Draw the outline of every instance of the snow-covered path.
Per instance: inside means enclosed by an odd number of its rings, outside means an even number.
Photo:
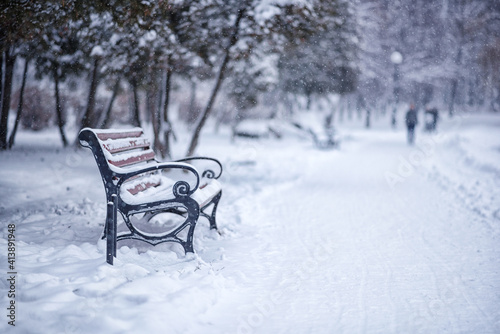
[[[10,206],[0,211],[0,221],[16,224],[18,232],[19,294],[18,333],[58,332],[67,333],[160,331],[177,333],[500,333],[500,153],[499,120],[489,118],[475,122],[466,118],[459,125],[449,122],[438,135],[418,134],[416,147],[408,147],[404,141],[404,133],[380,127],[369,131],[357,129],[346,130],[341,150],[319,151],[302,141],[253,143],[247,142],[216,148],[224,139],[208,137],[205,141],[208,155],[222,156],[226,168],[219,220],[223,235],[219,236],[200,223],[195,234],[196,255],[183,256],[164,244],[155,248],[134,244],[120,248],[115,267],[104,264],[103,241],[98,241],[104,210],[101,186],[93,160],[83,152],[69,154],[77,161],[64,174],[79,173],[78,188],[59,180],[54,188],[46,187],[49,171],[44,172],[44,162],[21,168],[26,158],[23,152],[9,153],[1,163],[0,182],[13,191],[5,201]],[[14,186],[13,181],[24,170],[36,170],[45,177]],[[49,190],[48,194],[29,194],[30,207],[23,210],[23,197],[32,186]],[[68,165],[67,156],[51,153],[50,158]],[[2,305],[8,301],[0,284]]]
[[[373,133],[365,138],[356,137],[360,142],[348,143],[342,152],[317,152],[313,164],[303,163],[305,173],[291,183],[280,186],[273,185],[258,198],[255,208],[257,215],[247,217],[252,229],[247,232],[255,239],[255,253],[265,253],[251,263],[229,252],[227,258],[235,263],[244,263],[243,273],[258,267],[260,283],[255,281],[254,300],[240,319],[239,330],[243,332],[357,333],[448,332],[469,332],[494,333],[500,331],[500,294],[495,288],[500,286],[498,258],[500,254],[498,221],[495,230],[479,215],[463,207],[458,197],[429,179],[429,166],[437,153],[432,146],[408,147],[402,142],[400,133]],[[427,142],[436,138],[426,137]]]

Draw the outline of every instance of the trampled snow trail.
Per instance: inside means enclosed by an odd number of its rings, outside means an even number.
[[[370,130],[348,127],[340,150],[319,151],[308,142],[289,138],[228,144],[227,135],[209,135],[203,139],[205,154],[220,158],[224,164],[223,194],[218,213],[218,222],[223,235],[210,231],[206,222],[199,222],[195,234],[195,255],[186,255],[168,244],[153,247],[138,243],[120,244],[114,267],[105,264],[104,241],[100,240],[106,207],[101,183],[92,155],[87,151],[59,150],[57,132],[47,132],[45,141],[39,141],[40,134],[20,133],[18,148],[0,155],[0,225],[16,224],[16,288],[17,322],[14,328],[0,321],[0,333],[128,333],[147,332],[194,333],[500,333],[500,140],[497,134],[500,127],[500,118],[475,116],[459,124],[443,121],[442,130],[433,136],[417,132],[417,146],[406,146],[404,131],[390,131],[385,120]],[[6,280],[0,286],[1,306],[8,303]],[[7,248],[5,227],[0,247]],[[4,253],[0,253],[2,268],[8,262]]]
[[[496,290],[500,285],[498,258],[500,254],[498,226],[492,230],[483,217],[463,206],[459,199],[460,195],[440,186],[429,177],[429,170],[440,151],[425,144],[434,139],[428,136],[421,138],[422,146],[408,147],[401,138],[401,133],[381,133],[357,136],[357,142],[347,142],[341,152],[295,152],[304,159],[292,168],[282,167],[285,174],[303,167],[304,174],[281,184],[270,182],[267,189],[254,199],[245,222],[252,226],[247,231],[256,247],[245,250],[259,255],[251,262],[238,259],[238,253],[227,252],[227,260],[241,266],[242,272],[254,272],[249,301],[237,313],[239,333],[402,333],[469,332],[494,333],[500,331],[500,293]]]

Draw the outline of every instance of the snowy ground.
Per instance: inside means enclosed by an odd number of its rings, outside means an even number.
[[[406,146],[404,130],[390,130],[387,120],[375,121],[372,129],[366,130],[356,122],[339,126],[342,143],[339,150],[318,150],[308,141],[290,138],[255,141],[238,139],[230,145],[227,134],[214,135],[207,131],[198,152],[220,158],[225,168],[223,197],[219,207],[218,220],[222,235],[209,230],[207,222],[198,223],[195,235],[196,255],[183,255],[178,248],[165,244],[155,247],[136,243],[120,244],[114,267],[105,263],[104,242],[100,240],[105,212],[104,192],[93,157],[88,150],[60,149],[56,132],[21,133],[15,150],[0,153],[0,223],[2,228],[0,302],[3,312],[0,333],[417,333],[500,333],[500,117],[491,115],[455,117],[440,124],[439,132],[433,135],[418,132],[416,146]],[[15,298],[9,298],[7,251],[8,223],[16,226]],[[16,300],[15,328],[8,324],[7,309],[11,300]]]

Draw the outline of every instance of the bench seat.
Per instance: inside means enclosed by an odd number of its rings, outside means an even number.
[[[130,189],[122,189],[120,196],[122,200],[129,204],[133,204],[153,202],[169,198],[175,198],[172,189],[175,181],[169,178],[159,175],[151,175],[139,181],[131,184],[132,188]],[[195,192],[191,196],[197,203],[199,207],[203,207],[210,203],[210,202],[216,195],[222,191],[222,184],[217,180],[213,180],[210,182],[197,188]]]

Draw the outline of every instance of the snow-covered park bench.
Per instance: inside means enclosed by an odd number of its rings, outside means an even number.
[[[127,130],[109,129],[105,130],[85,128],[79,132],[80,144],[92,150],[104,184],[107,203],[107,213],[104,232],[107,248],[106,260],[109,264],[113,264],[113,259],[116,255],[117,241],[128,239],[140,240],[153,245],[165,242],[176,242],[183,246],[185,252],[193,252],[193,235],[196,224],[200,216],[207,218],[211,229],[217,229],[216,220],[216,209],[222,193],[220,184],[217,180],[222,172],[222,165],[215,158],[195,157],[163,163],[157,161],[149,140],[140,127]],[[173,214],[181,222],[167,231],[146,231],[136,226],[143,224],[147,226],[155,216],[166,213]],[[117,232],[117,211],[121,214],[126,226],[125,231]]]

